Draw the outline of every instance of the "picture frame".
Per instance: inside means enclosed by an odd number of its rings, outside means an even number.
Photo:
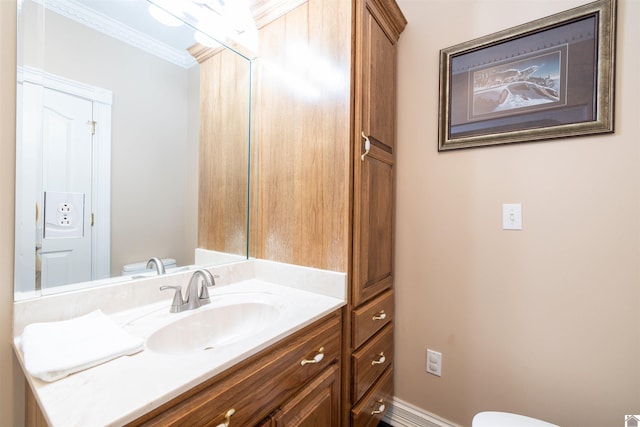
[[[438,132],[438,150],[442,151],[473,147],[614,132],[615,41],[616,25],[616,0],[599,0],[569,10],[440,50],[440,78]]]

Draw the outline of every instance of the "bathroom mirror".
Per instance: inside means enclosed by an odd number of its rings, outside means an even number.
[[[16,177],[15,300],[156,274],[145,269],[151,256],[165,260],[167,272],[246,259],[248,255],[249,165],[251,101],[251,59],[218,41],[238,43],[255,34],[229,18],[230,2],[216,0],[172,2],[192,7],[177,13],[167,0],[18,0],[18,47]],[[225,35],[220,23],[231,22],[235,35]],[[209,64],[214,60],[228,65],[223,67]],[[233,211],[219,208],[233,205]]]

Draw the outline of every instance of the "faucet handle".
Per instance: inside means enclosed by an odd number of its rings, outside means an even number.
[[[184,301],[182,297],[181,288],[181,286],[161,286],[160,288],[161,292],[162,290],[171,289],[175,289],[175,292],[174,296],[170,310],[170,312],[175,313],[180,311],[182,306],[184,305]]]
[[[202,284],[199,297],[201,304],[206,304],[210,302],[210,299],[207,287],[211,287],[215,286],[215,278],[219,278],[221,276],[217,275],[212,275],[210,276],[211,280],[206,280],[206,279],[202,281]]]

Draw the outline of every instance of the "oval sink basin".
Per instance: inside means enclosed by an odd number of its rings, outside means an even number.
[[[278,316],[279,310],[276,306],[261,302],[246,302],[230,305],[214,307],[203,307],[189,315],[171,323],[161,328],[148,337],[146,344],[147,349],[158,353],[177,354],[214,349],[222,346],[231,344],[259,333],[270,325]]]

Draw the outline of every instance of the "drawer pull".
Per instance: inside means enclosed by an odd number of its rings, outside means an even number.
[[[386,359],[383,352],[380,352],[377,360],[372,360],[371,365],[376,365],[383,364],[386,360]]]
[[[233,409],[228,410],[225,415],[225,422],[218,425],[217,427],[229,427],[230,423],[231,415],[232,417],[235,413],[235,409],[231,408]]]
[[[318,354],[317,354],[312,358],[314,359],[305,359],[301,361],[301,366],[303,366],[307,364],[316,364],[322,361],[324,357],[324,347],[322,347],[318,350]]]
[[[376,402],[380,404],[379,405],[378,408],[373,410],[371,413],[371,415],[375,415],[383,413],[385,411],[386,407],[384,404],[382,399],[381,399]]]
[[[365,158],[369,153],[371,145],[371,143],[369,139],[364,132],[363,130],[361,133],[362,138],[365,140],[365,145],[364,143],[365,152],[361,155],[361,159],[363,162]]]
[[[372,320],[376,321],[378,320],[382,320],[386,319],[386,314],[383,310],[378,313],[378,314],[373,316],[372,319]]]

